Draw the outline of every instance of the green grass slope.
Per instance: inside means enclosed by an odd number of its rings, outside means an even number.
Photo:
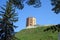
[[[37,28],[25,29],[19,32],[15,35],[19,40],[58,40],[58,32],[52,33],[52,31],[44,32],[43,30],[47,27],[39,27]]]

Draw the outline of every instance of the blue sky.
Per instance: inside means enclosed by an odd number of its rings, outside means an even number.
[[[52,6],[50,0],[41,0],[42,4],[43,5],[39,8],[35,8],[31,6],[28,6],[26,3],[24,9],[22,10],[18,10],[17,8],[16,12],[18,13],[19,21],[14,24],[19,27],[17,28],[16,29],[15,31],[19,31],[25,28],[26,28],[26,18],[29,17],[35,17],[37,21],[36,20],[37,24],[44,25],[55,24],[59,24],[60,22],[60,14],[55,14],[52,10],[51,12]],[[4,6],[2,5],[6,3],[6,1],[5,0],[0,0],[0,6]],[[0,7],[0,9],[1,9],[1,8]]]

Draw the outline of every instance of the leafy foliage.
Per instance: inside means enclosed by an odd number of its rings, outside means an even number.
[[[47,31],[52,30],[53,33],[56,31],[60,32],[60,24],[56,25],[54,25],[50,27],[49,27],[43,31]]]
[[[20,9],[23,9],[24,7],[23,2],[25,1],[21,0],[9,0],[9,2],[10,2],[16,7]]]
[[[24,2],[27,1],[25,2],[29,5],[34,5],[32,6],[36,8],[37,6],[37,8],[41,6],[41,4],[40,0],[26,0],[28,1],[24,0],[9,0],[13,5],[20,9],[23,9],[24,7]]]
[[[60,13],[60,0],[51,0],[51,2],[54,7],[52,10],[53,11],[57,14]]]
[[[40,0],[28,0],[27,3],[29,5],[33,5],[33,7],[37,8],[35,7],[39,8],[41,5],[41,4]]]

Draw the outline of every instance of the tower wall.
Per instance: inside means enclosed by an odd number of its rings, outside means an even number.
[[[28,17],[30,18],[27,18],[26,22],[26,26],[32,26],[36,25],[36,18],[32,17]]]

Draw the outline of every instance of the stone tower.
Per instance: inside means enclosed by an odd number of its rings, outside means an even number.
[[[26,21],[26,25],[27,27],[36,25],[36,18],[32,17],[28,17]]]

